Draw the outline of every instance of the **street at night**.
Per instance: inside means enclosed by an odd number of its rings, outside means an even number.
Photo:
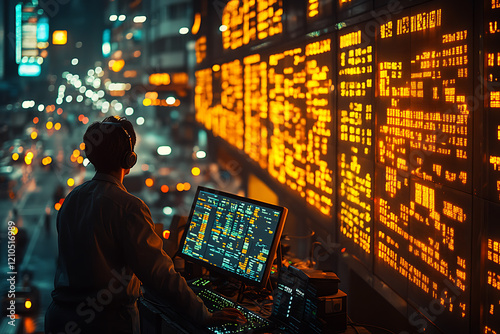
[[[145,66],[147,60],[137,59],[137,52],[141,53],[144,41],[139,37],[145,16],[138,14],[129,18],[126,29],[134,38],[122,32],[133,45],[126,52],[128,72],[115,73],[114,60],[102,56],[109,44],[103,43],[103,31],[118,31],[123,29],[122,20],[112,16],[116,6],[101,1],[85,2],[20,2],[8,1],[2,4],[3,22],[7,29],[20,24],[37,30],[34,45],[28,46],[29,38],[23,36],[21,56],[15,48],[16,40],[3,40],[1,45],[7,57],[1,59],[3,76],[1,118],[1,184],[0,213],[1,217],[0,250],[2,309],[7,316],[0,320],[0,333],[43,333],[45,312],[52,299],[58,251],[57,243],[56,216],[65,196],[74,188],[93,177],[95,169],[84,156],[83,135],[88,125],[110,115],[126,117],[133,122],[138,137],[135,151],[139,154],[136,166],[124,182],[126,187],[149,204],[154,222],[162,224],[167,230],[173,215],[188,216],[194,191],[199,184],[228,188],[239,191],[236,172],[221,169],[207,153],[207,134],[193,122],[193,106],[186,97],[191,87],[186,80],[159,93],[170,99],[165,107],[150,106],[147,102],[148,89],[155,90],[148,80],[148,72],[154,72],[155,68]],[[167,63],[163,68],[186,75],[188,51],[185,45],[176,56],[182,59],[171,66]],[[179,28],[192,24],[190,3],[185,2],[179,15],[179,26],[171,27],[177,36]],[[22,73],[9,64],[16,57],[21,57],[21,63],[39,69],[40,73]],[[11,235],[9,221],[15,224],[15,246],[14,261],[10,256],[8,245]],[[16,291],[17,315],[10,318],[8,293]],[[114,83],[118,75],[127,77],[130,71],[134,76],[126,83]],[[58,27],[64,30],[66,42],[56,42]],[[141,14],[151,9],[148,4],[142,4]],[[12,288],[7,278],[15,276],[16,281]]]

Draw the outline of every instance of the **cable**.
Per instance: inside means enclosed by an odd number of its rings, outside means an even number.
[[[394,332],[390,330],[379,326],[367,324],[362,324],[352,321],[349,316],[347,316],[348,322],[349,320],[349,325],[359,334],[359,331],[355,328],[358,327],[365,327],[378,329],[386,332],[391,334],[395,334]]]
[[[357,326],[352,323],[350,323],[349,326],[350,326],[354,329],[357,334],[360,334],[357,328],[355,327]]]
[[[312,232],[308,235],[302,236],[296,236],[284,235],[283,237],[285,240],[290,239],[305,239],[310,238],[315,235],[315,231],[310,231]]]
[[[324,248],[324,246],[321,242],[317,241],[316,241],[311,244],[310,257],[310,262],[313,267],[316,265],[316,261],[314,253],[316,246],[318,246],[318,245]],[[329,252],[325,250],[324,253],[318,255],[322,256],[328,253]]]
[[[347,314],[347,317],[348,325],[352,327],[357,334],[360,334],[354,323]]]
[[[277,277],[281,277],[280,276],[283,264],[283,258],[282,241],[281,243],[282,239],[281,237],[280,240],[277,246],[276,257],[276,261]],[[267,280],[266,285],[269,283],[271,287],[271,291],[274,291],[274,287],[271,280],[271,277],[270,274]]]

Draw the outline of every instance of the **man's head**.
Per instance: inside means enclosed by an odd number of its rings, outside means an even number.
[[[85,133],[83,138],[85,146],[85,154],[90,161],[95,167],[96,171],[107,173],[120,170],[120,168],[127,169],[131,167],[135,162],[133,148],[136,142],[136,135],[132,123],[124,118],[120,118],[116,116],[111,116],[106,118],[101,122],[95,122],[90,125]]]

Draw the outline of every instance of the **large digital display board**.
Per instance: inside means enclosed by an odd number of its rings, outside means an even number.
[[[243,13],[243,21],[230,21],[236,32],[222,33],[223,57],[210,60],[198,69],[195,101],[198,121],[238,150],[291,196],[313,209],[321,223],[329,219],[331,231],[348,254],[360,261],[370,274],[384,282],[408,304],[408,320],[418,332],[435,328],[446,333],[500,333],[500,232],[496,218],[500,210],[500,0],[422,1],[414,2],[351,0],[305,0],[290,7],[290,16],[279,1],[269,2],[239,9],[233,0],[225,13]],[[251,22],[236,29],[239,24],[260,16],[267,16],[268,29],[286,29],[275,34],[252,35]],[[298,7],[306,13],[301,23],[287,22],[287,16],[296,20]],[[295,36],[304,33],[291,41],[287,38],[287,31]]]
[[[331,138],[334,121],[332,109],[333,105],[331,96],[333,68],[332,53],[332,38],[324,38],[319,40],[312,41],[301,47],[294,47],[269,56],[269,78],[268,82],[270,125],[270,140],[269,173],[287,187],[296,192],[310,204],[327,216],[331,215],[334,200],[333,183],[333,158],[335,154],[334,147],[328,139]]]
[[[484,155],[486,159],[485,179],[482,183],[487,204],[484,213],[484,224],[482,238],[480,281],[481,291],[481,332],[491,334],[500,332],[500,226],[497,221],[500,214],[500,158],[500,0],[486,1],[484,7],[484,75],[481,79],[484,84],[484,106],[485,114],[484,123],[486,128],[483,132],[486,151]]]
[[[250,0],[230,0],[224,8],[222,16],[222,36],[223,48],[233,50],[256,41],[265,39],[282,33],[282,19],[283,11],[282,0],[262,0],[258,1]]]
[[[376,177],[378,184],[375,189],[376,206],[374,243],[375,260],[374,273],[391,284],[400,295],[416,305],[428,305],[434,300],[439,300],[440,316],[431,320],[447,332],[458,333],[469,327],[470,288],[472,197],[471,193],[472,163],[471,109],[467,103],[467,97],[473,94],[472,63],[472,26],[467,17],[473,9],[471,2],[463,1],[459,3],[433,2],[403,10],[380,27],[380,34],[376,41],[377,59],[376,109],[377,113],[376,136]],[[450,291],[450,284],[456,291]]]
[[[326,37],[321,39],[314,39],[302,46],[283,49],[276,53],[265,55],[254,54],[219,65],[215,65],[221,76],[212,75],[213,69],[201,69],[196,72],[197,84],[195,91],[195,106],[199,111],[196,116],[197,120],[236,148],[243,151],[279,182],[302,198],[310,205],[326,216],[331,216],[335,198],[334,185],[335,146],[330,142],[335,122],[333,107],[333,86],[332,78],[334,74],[333,45],[333,38]],[[214,97],[211,86],[220,77],[220,104]]]
[[[375,58],[373,41],[366,35],[365,31],[359,27],[345,28],[339,32],[337,40],[339,47],[337,54],[337,116],[338,120],[337,135],[338,154],[337,165],[339,195],[337,213],[339,228],[339,237],[342,242],[349,246],[350,252],[361,260],[366,266],[371,267],[373,250],[373,213],[374,151],[374,123],[373,102],[375,87]]]

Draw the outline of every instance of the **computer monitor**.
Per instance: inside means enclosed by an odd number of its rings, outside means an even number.
[[[266,284],[280,239],[287,213],[286,208],[220,191],[200,186],[197,190],[190,213],[179,251],[180,256],[192,262],[200,264],[208,269],[237,279],[246,284],[257,286],[262,286]]]

